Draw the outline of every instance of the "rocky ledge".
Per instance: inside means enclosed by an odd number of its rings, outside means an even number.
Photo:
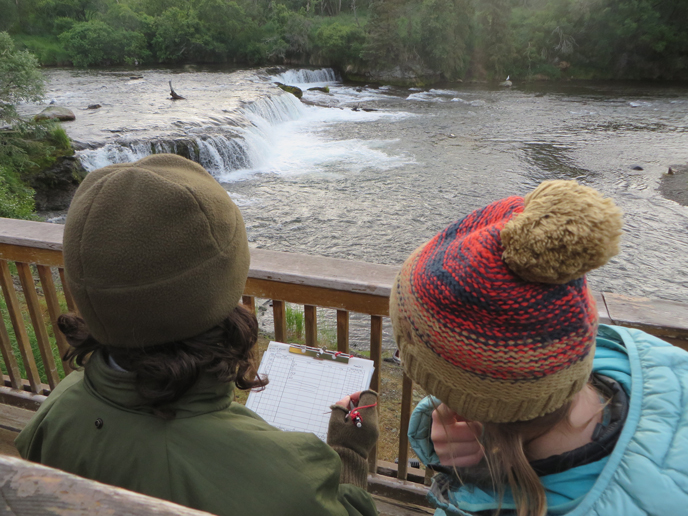
[[[64,156],[58,158],[50,168],[32,174],[24,179],[29,186],[34,189],[36,210],[40,212],[64,210],[68,208],[75,191],[87,173],[74,156]]]

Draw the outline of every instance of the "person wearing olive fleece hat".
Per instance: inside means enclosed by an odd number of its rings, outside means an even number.
[[[280,431],[234,400],[234,388],[260,388],[268,382],[257,376],[252,351],[258,335],[256,317],[239,305],[251,259],[242,216],[225,191],[201,166],[175,155],[152,155],[135,163],[112,165],[90,173],[79,187],[68,212],[63,243],[66,281],[80,313],[63,315],[57,323],[73,347],[67,356],[75,366],[84,366],[63,379],[15,441],[21,457],[92,479],[220,515],[255,514],[286,515],[376,515],[375,503],[365,490],[367,479],[367,454],[378,438],[376,408],[360,408],[364,425],[352,432],[353,423],[338,404],[332,411],[327,445],[312,434]],[[370,390],[360,394],[360,406],[374,404],[378,395]]]
[[[511,196],[468,214],[413,252],[403,265],[391,292],[390,313],[403,367],[407,375],[431,394],[414,409],[409,426],[409,440],[421,461],[437,471],[429,496],[437,515],[608,516],[683,514],[688,503],[688,396],[688,353],[642,331],[599,324],[596,304],[583,275],[604,264],[618,252],[622,223],[621,210],[596,191],[573,181],[546,181],[525,197]]]

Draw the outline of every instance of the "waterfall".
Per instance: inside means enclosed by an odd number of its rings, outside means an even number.
[[[273,77],[274,80],[280,82],[291,85],[296,84],[321,83],[334,82],[338,80],[334,71],[330,68],[324,68],[319,70],[309,70],[305,69],[295,70],[289,70]]]
[[[122,139],[99,148],[79,151],[77,155],[81,163],[88,172],[111,164],[133,162],[151,154],[170,153],[181,155],[199,163],[215,177],[226,176],[229,171],[258,168],[271,148],[271,136],[276,126],[281,123],[302,118],[305,108],[292,94],[279,93],[260,98],[227,115],[225,119],[213,118],[210,125],[204,125],[201,135],[197,127],[167,136],[145,141]]]

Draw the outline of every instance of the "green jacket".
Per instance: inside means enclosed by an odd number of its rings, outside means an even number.
[[[135,391],[132,373],[120,372],[109,367],[101,354],[96,353],[83,371],[72,373],[55,389],[16,440],[17,448],[23,458],[88,478],[220,515],[377,515],[374,503],[368,492],[349,484],[339,484],[341,463],[337,454],[313,434],[285,432],[270,426],[254,413],[238,403],[233,403],[233,386],[202,379],[174,405],[178,415],[171,421],[150,414]]]

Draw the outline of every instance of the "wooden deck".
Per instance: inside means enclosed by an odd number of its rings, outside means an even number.
[[[64,284],[62,241],[64,226],[44,223],[0,218],[0,283],[11,320],[11,328],[0,321],[0,350],[7,373],[0,385],[0,454],[12,455],[16,453],[12,443],[14,437],[58,382],[51,348],[63,349],[66,344],[55,323],[63,301],[70,310],[75,310],[74,302]],[[286,341],[286,303],[304,305],[306,345],[318,345],[316,306],[337,310],[337,350],[349,352],[349,313],[356,312],[370,317],[370,356],[379,372],[381,362],[382,318],[388,315],[389,296],[398,267],[272,251],[252,249],[250,271],[243,298],[244,305],[255,310],[255,297],[272,299],[275,340]],[[407,431],[412,401],[412,381],[404,375],[401,405],[395,408],[400,415],[398,456],[399,466],[378,463],[375,449],[371,454],[369,484],[383,515],[429,514],[424,497],[427,489],[422,482],[424,471],[412,471],[408,466],[408,448]],[[595,296],[601,322],[641,329],[688,350],[688,305],[674,302],[597,292]],[[32,351],[27,332],[30,326],[36,336],[37,350]],[[46,384],[42,382],[35,368],[40,362],[47,373]],[[376,372],[370,388],[380,391],[380,375]],[[53,328],[54,341],[47,336],[48,324]],[[12,347],[8,330],[14,333],[16,349]],[[19,305],[17,292],[22,294],[24,305]],[[46,304],[47,312],[41,312],[41,303]],[[20,376],[19,364],[26,372]],[[36,295],[40,290],[40,304]]]

